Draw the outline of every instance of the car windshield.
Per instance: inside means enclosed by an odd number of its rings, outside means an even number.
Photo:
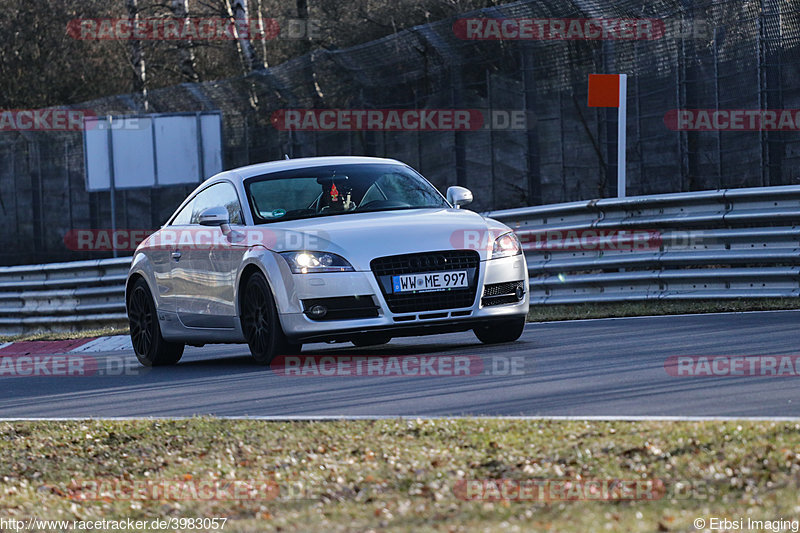
[[[450,206],[439,192],[426,180],[410,168],[401,165],[383,164],[352,164],[314,167],[273,173],[246,180],[245,186],[255,222],[259,224],[297,219],[368,212],[423,208],[444,208]]]

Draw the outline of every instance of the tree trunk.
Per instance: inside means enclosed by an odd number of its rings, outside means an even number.
[[[229,14],[235,22],[235,32],[239,53],[244,67],[245,73],[264,68],[264,63],[259,60],[249,36],[249,31],[246,33],[240,30],[240,28],[250,29],[251,25],[247,0],[226,0]]]
[[[129,40],[131,59],[131,63],[133,70],[133,91],[142,95],[145,111],[149,110],[146,82],[146,70],[144,53],[141,41],[137,40]],[[135,22],[139,19],[138,0],[125,0],[125,5],[131,20]]]
[[[307,20],[309,18],[308,5],[308,0],[296,0],[297,11],[297,15],[299,19]]]
[[[178,40],[177,47],[180,73],[186,80],[194,83],[200,81],[196,69],[195,57],[192,40]],[[185,22],[188,18],[188,0],[172,0],[171,8],[174,17]]]
[[[261,48],[261,55],[262,61],[261,67],[268,68],[267,53],[267,39],[262,37],[260,40]],[[262,0],[256,0],[257,17],[259,25],[259,27],[265,30],[262,6]]]

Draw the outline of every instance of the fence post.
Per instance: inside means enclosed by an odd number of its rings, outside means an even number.
[[[116,191],[113,149],[113,118],[110,114],[108,117],[107,144],[108,153],[110,189],[111,227],[112,239],[116,232]],[[113,258],[117,258],[117,252],[112,245]]]
[[[66,188],[66,196],[69,218],[69,226],[68,231],[74,229],[73,209],[72,200],[72,193],[69,164],[69,145],[68,140],[64,140],[64,173]]]
[[[453,135],[454,139],[455,162],[456,176],[456,185],[466,187],[467,183],[466,176],[466,156],[464,142],[464,132],[455,131]],[[456,70],[451,70],[452,89],[451,94],[451,108],[458,109],[463,106],[463,100],[461,92],[463,81]]]
[[[490,70],[485,70],[485,79],[488,107],[489,129],[488,133],[489,137],[489,156],[490,168],[491,190],[491,205],[493,209],[499,207],[496,203],[496,194],[495,157],[493,123],[493,115],[494,109],[492,84]]]
[[[528,205],[539,205],[543,202],[542,193],[539,150],[538,131],[534,120],[537,106],[535,76],[534,73],[532,47],[528,42],[521,46],[524,102],[524,108],[526,120],[526,143],[528,178],[527,190],[528,198]],[[565,179],[563,172],[561,179]]]
[[[759,109],[783,109],[782,74],[782,60],[780,49],[773,50],[770,44],[769,26],[765,22],[765,17],[770,15],[780,21],[781,10],[780,3],[773,0],[761,0],[759,14],[757,20],[759,28],[758,36],[759,98]],[[762,186],[783,185],[782,170],[784,132],[762,130],[760,134],[762,150]]]

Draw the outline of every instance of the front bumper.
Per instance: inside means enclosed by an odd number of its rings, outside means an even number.
[[[287,337],[294,342],[345,341],[360,333],[385,332],[394,337],[423,335],[466,330],[492,321],[527,315],[529,306],[528,274],[524,254],[513,257],[481,261],[477,278],[477,287],[474,300],[470,306],[450,309],[397,313],[391,311],[382,293],[375,276],[371,271],[361,272],[291,275],[291,280],[286,280],[291,287],[286,296],[289,309],[280,310],[281,325]],[[341,320],[312,320],[305,311],[303,301],[343,297],[364,296],[371,298],[377,310],[376,317]],[[493,305],[483,305],[484,286],[510,282],[523,281],[524,294],[518,302]]]

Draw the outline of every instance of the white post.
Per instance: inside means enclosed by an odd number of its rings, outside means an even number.
[[[116,192],[113,142],[113,136],[114,128],[112,115],[108,115],[107,120],[107,144],[109,167],[110,200],[111,216],[112,248],[114,258],[118,257],[118,252],[113,245],[116,235],[116,204],[115,200]]]
[[[626,126],[627,104],[627,74],[619,74],[619,95],[618,118],[618,151],[617,156],[618,170],[617,174],[618,190],[618,197],[623,199],[626,195]]]

